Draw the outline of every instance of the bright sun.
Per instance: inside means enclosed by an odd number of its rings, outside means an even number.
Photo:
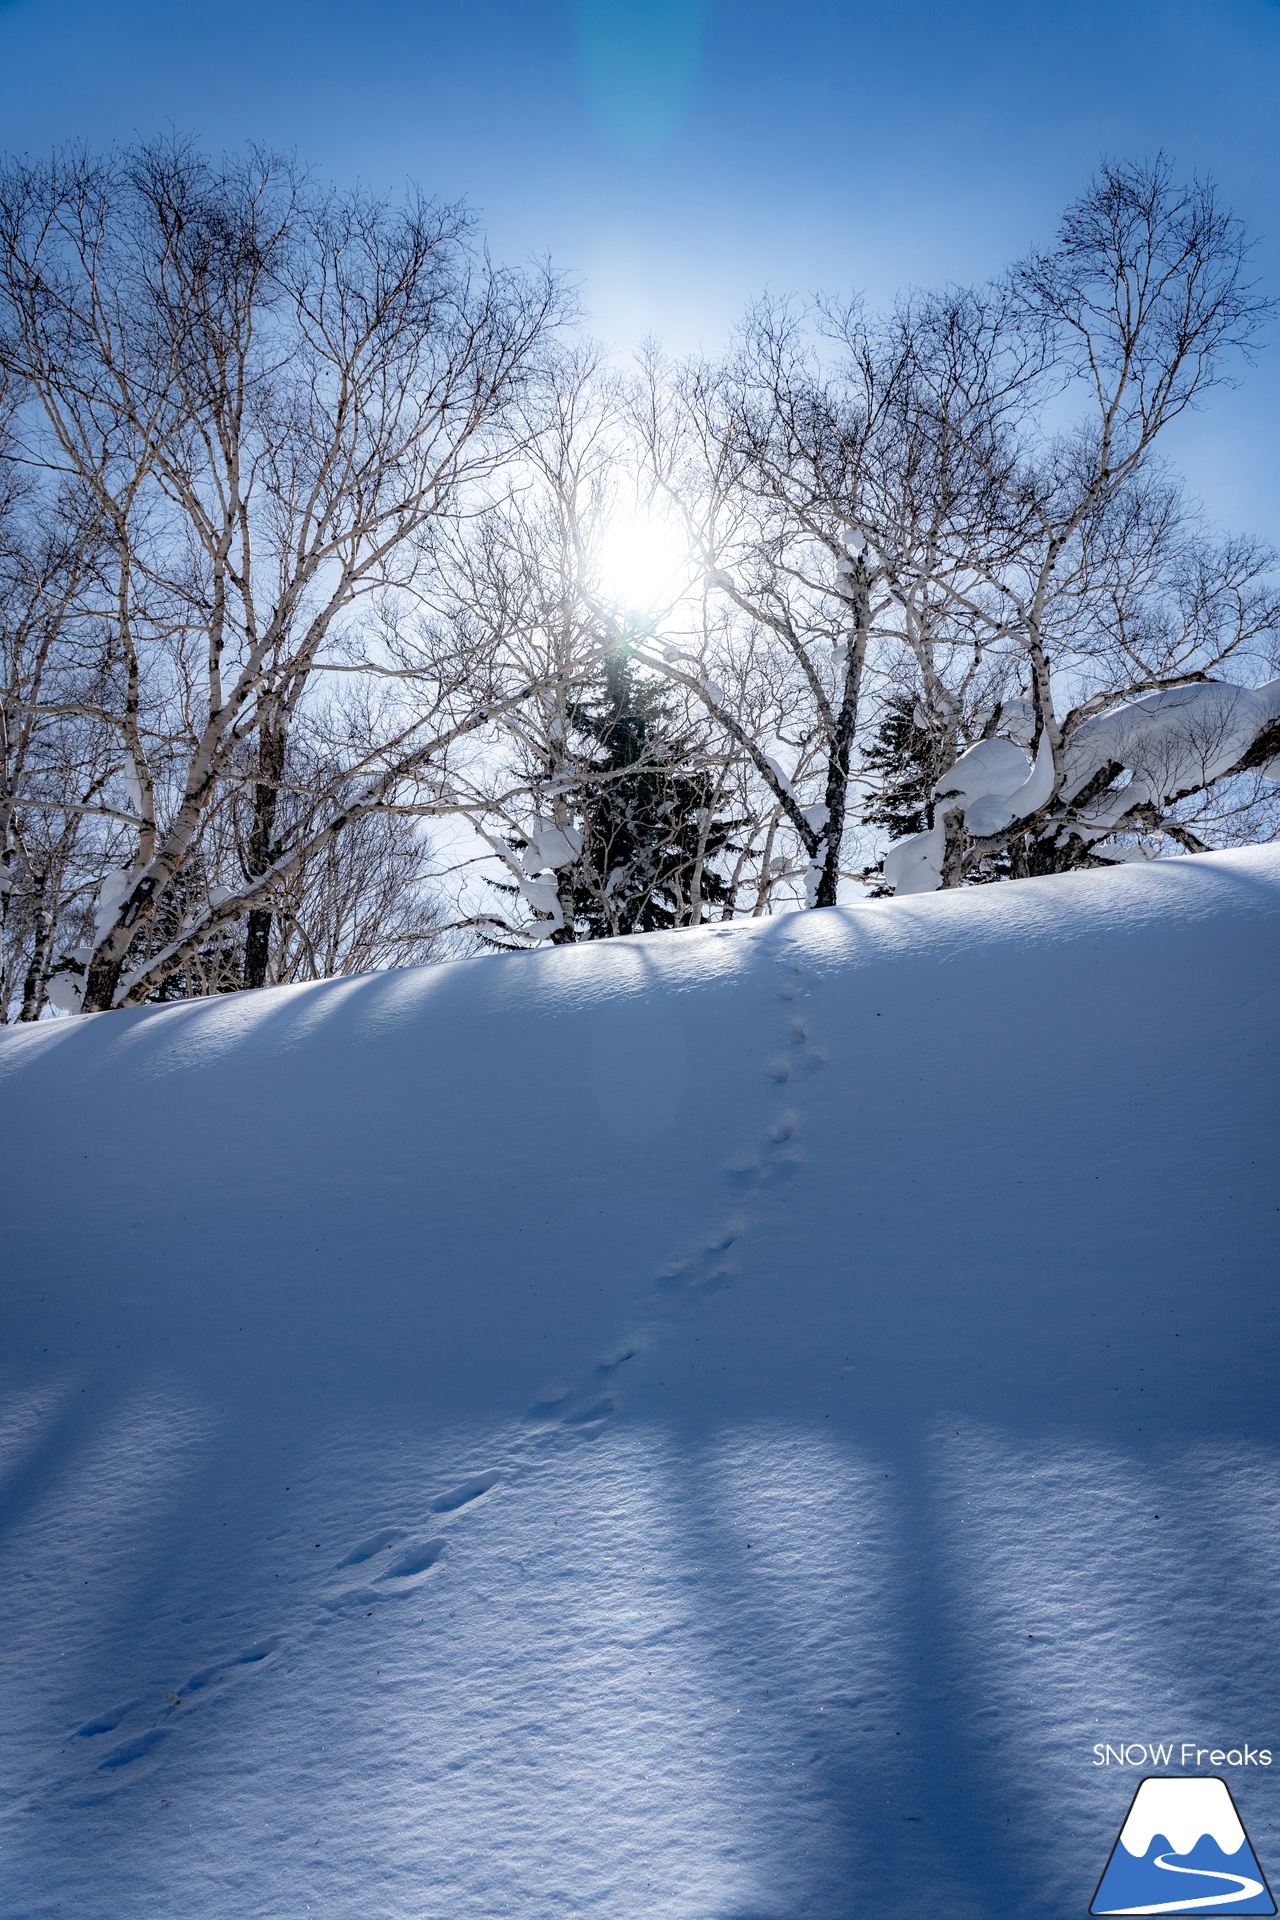
[[[639,517],[613,522],[602,540],[599,557],[601,584],[607,597],[628,613],[652,613],[671,601],[679,590],[686,559],[669,523],[657,517]]]

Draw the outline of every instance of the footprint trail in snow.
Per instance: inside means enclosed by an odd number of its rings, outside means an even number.
[[[423,1518],[448,1533],[409,1523],[374,1524],[339,1557],[325,1577],[317,1612],[310,1614],[310,1628],[345,1615],[371,1615],[385,1603],[421,1594],[454,1546],[453,1533],[491,1495],[535,1469],[539,1455],[548,1445],[597,1436],[624,1402],[622,1373],[629,1361],[690,1323],[707,1301],[731,1288],[738,1269],[738,1251],[764,1198],[803,1164],[801,1089],[827,1063],[827,1052],[813,1041],[803,1004],[809,995],[798,945],[793,936],[761,949],[761,957],[780,971],[777,995],[783,1017],[782,1045],[762,1069],[767,1086],[788,1100],[764,1120],[756,1139],[729,1160],[723,1170],[725,1200],[708,1229],[658,1268],[632,1330],[574,1378],[548,1387],[527,1413],[524,1435],[507,1448],[503,1466],[472,1474],[428,1501]],[[96,1716],[67,1737],[61,1752],[80,1762],[62,1782],[96,1798],[151,1773],[148,1764],[177,1724],[189,1725],[203,1702],[269,1666],[287,1643],[278,1633],[199,1669],[184,1682]],[[106,1734],[118,1736],[103,1753]]]
[[[781,969],[778,997],[785,1011],[786,1044],[764,1067],[764,1077],[774,1088],[787,1088],[793,1102],[777,1110],[756,1141],[727,1162],[723,1176],[730,1201],[713,1225],[690,1245],[674,1254],[655,1275],[650,1299],[638,1315],[641,1325],[576,1379],[549,1387],[529,1412],[535,1440],[559,1430],[595,1435],[624,1400],[619,1373],[628,1361],[691,1318],[701,1302],[730,1288],[738,1269],[737,1247],[750,1229],[755,1203],[798,1170],[804,1160],[797,1089],[827,1063],[827,1051],[813,1042],[803,1005],[809,994],[795,938],[787,938],[763,951],[763,957]]]

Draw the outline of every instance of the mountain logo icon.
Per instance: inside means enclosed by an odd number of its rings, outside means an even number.
[[[1193,1916],[1218,1912],[1249,1916],[1275,1916],[1277,1908],[1226,1783],[1219,1777],[1149,1777],[1141,1780],[1089,1909],[1091,1915],[1148,1915]]]

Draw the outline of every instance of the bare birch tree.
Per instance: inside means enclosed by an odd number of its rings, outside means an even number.
[[[895,856],[896,885],[936,885],[1075,863],[1106,832],[1150,829],[1198,845],[1176,809],[1190,794],[1271,763],[1276,749],[1271,698],[1227,682],[1223,693],[1186,694],[1228,665],[1266,673],[1278,618],[1260,543],[1210,538],[1156,464],[1158,436],[1217,383],[1254,337],[1267,308],[1248,283],[1245,235],[1206,185],[1179,186],[1164,163],[1105,167],[1064,220],[1058,243],[986,289],[912,297],[882,320],[826,302],[804,316],[774,305],[753,310],[728,363],[680,370],[674,405],[651,378],[637,415],[655,490],[679,504],[702,581],[789,670],[805,719],[786,733],[792,764],[780,766],[769,738],[751,730],[696,654],[683,675],[721,725],[744,744],[788,829],[809,856],[809,903],[835,900],[853,776],[872,800],[878,731],[905,697],[937,777],[925,795],[930,819],[906,864]],[[1160,716],[1131,712],[1121,758],[1117,722],[1108,722],[1109,759],[1094,761],[1107,711],[1156,698]],[[1168,777],[1150,766],[1158,735]]]
[[[0,363],[18,392],[18,451],[33,468],[91,500],[109,551],[101,595],[84,620],[105,637],[112,697],[76,710],[111,735],[116,753],[115,813],[132,827],[127,857],[100,898],[92,937],[63,963],[85,1011],[141,1001],[233,919],[247,915],[244,980],[264,981],[275,894],[352,823],[405,801],[443,805],[449,750],[528,692],[495,658],[412,618],[413,597],[431,561],[432,532],[504,455],[509,405],[566,314],[566,300],[551,274],[505,272],[476,257],[467,215],[414,197],[403,205],[317,190],[296,168],[258,151],[216,165],[179,144],[94,159],[73,152],[43,164],[11,162],[0,179]],[[282,836],[280,795],[290,789],[289,732],[317,682],[339,674],[365,690],[363,715],[340,764],[306,790]],[[211,811],[232,791],[250,812],[241,865],[158,947],[148,933],[173,903]]]
[[[121,837],[118,822],[88,812],[100,799],[113,771],[109,739],[76,709],[100,688],[99,662],[65,647],[65,636],[95,583],[99,543],[96,517],[74,490],[63,490],[52,513],[31,479],[14,460],[8,440],[8,409],[0,403],[0,1019],[36,1020],[43,1009],[47,976],[60,925],[89,906],[102,877],[104,853]]]
[[[702,612],[700,640],[690,657],[668,649],[668,670],[681,676],[753,762],[777,814],[808,860],[804,896],[810,906],[834,903],[842,871],[856,741],[876,707],[876,689],[908,654],[937,704],[949,707],[953,732],[970,683],[990,679],[990,666],[973,647],[972,617],[951,589],[957,553],[967,562],[976,536],[990,538],[998,489],[971,441],[987,456],[1002,443],[1003,420],[1036,370],[1036,343],[1007,360],[976,397],[974,359],[994,359],[988,334],[999,330],[999,315],[989,315],[962,352],[950,300],[912,304],[886,321],[867,320],[857,304],[800,315],[784,305],[762,304],[747,314],[734,355],[722,365],[693,364],[677,370],[670,398],[660,370],[650,369],[635,414],[656,496],[678,505],[703,590],[729,614],[721,633],[750,634],[757,675],[744,683]],[[920,375],[921,340],[932,332],[942,346],[949,411],[924,400]],[[761,667],[774,683],[776,710],[764,733],[741,710],[748,683],[758,690]],[[959,657],[961,686],[953,696],[943,664]]]

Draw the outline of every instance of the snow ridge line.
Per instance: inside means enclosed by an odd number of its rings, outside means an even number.
[[[523,1435],[507,1448],[503,1467],[475,1474],[433,1500],[429,1510],[436,1527],[468,1514],[496,1488],[533,1470],[547,1446],[598,1436],[623,1403],[620,1370],[661,1337],[678,1333],[711,1300],[728,1292],[738,1269],[737,1250],[765,1197],[804,1165],[798,1107],[783,1104],[753,1142],[722,1169],[730,1203],[708,1230],[658,1268],[633,1330],[570,1382],[548,1388],[529,1411]],[[186,1724],[193,1708],[275,1663],[287,1641],[279,1632],[201,1669],[167,1692],[158,1712],[137,1699],[100,1714],[67,1736],[61,1748],[77,1760],[74,1777],[83,1803],[96,1801],[150,1775],[162,1761],[161,1749],[179,1719]],[[370,1615],[382,1602],[414,1594],[429,1580],[451,1544],[445,1534],[388,1524],[359,1539],[329,1570],[318,1608],[309,1609],[312,1629],[328,1615],[357,1612]],[[803,1003],[811,996],[795,936],[785,935],[760,951],[782,971],[777,992],[787,1022],[781,1047],[762,1071],[771,1089],[780,1094],[820,1071],[830,1055],[813,1041]],[[121,1731],[132,1722],[126,1737],[103,1753],[100,1736]],[[64,1772],[60,1787],[74,1784]]]

